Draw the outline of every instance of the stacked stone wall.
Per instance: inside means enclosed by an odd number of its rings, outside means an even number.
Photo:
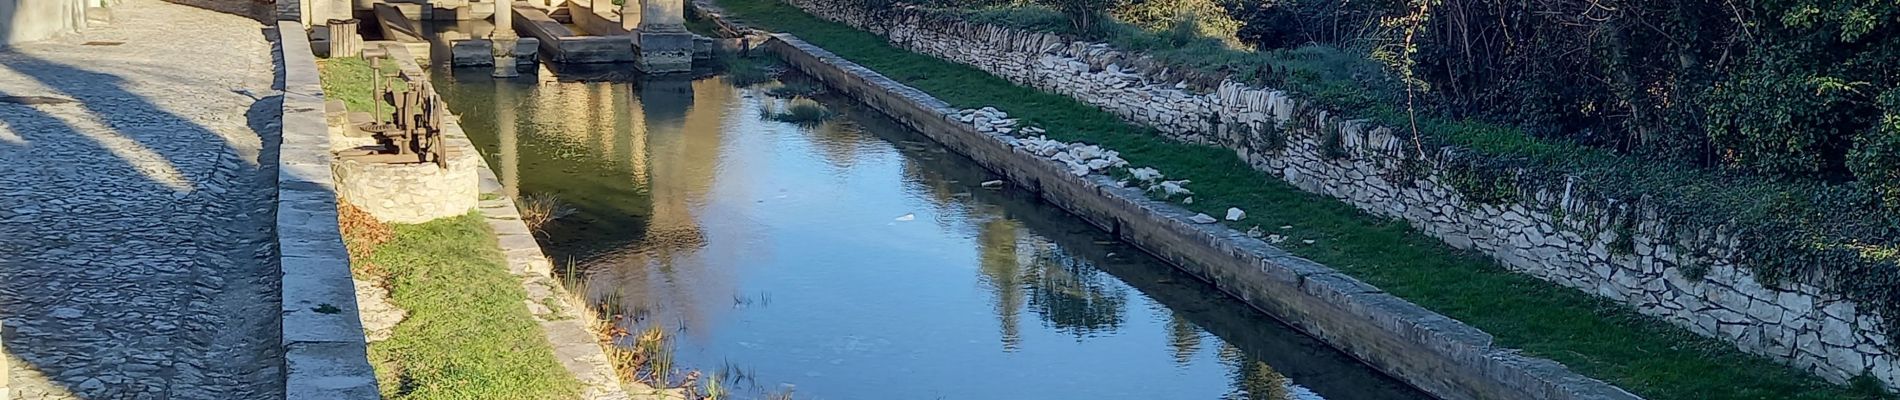
[[[953,20],[923,10],[894,10],[875,14],[831,0],[790,0],[809,13],[881,35],[899,47],[977,68],[1015,83],[1065,95],[1162,132],[1171,139],[1226,147],[1256,169],[1305,190],[1342,200],[1370,213],[1402,220],[1452,246],[1485,254],[1512,270],[1620,302],[1704,336],[1713,337],[1839,383],[1865,373],[1892,387],[1900,386],[1895,354],[1879,315],[1849,299],[1800,282],[1765,287],[1739,260],[1737,237],[1724,227],[1682,226],[1665,221],[1639,200],[1597,197],[1574,179],[1498,205],[1469,200],[1450,185],[1451,173],[1405,160],[1419,148],[1401,131],[1366,120],[1349,118],[1278,90],[1226,80],[1193,84],[1148,57],[1057,35]],[[1425,149],[1440,160],[1457,156],[1458,148]],[[1691,267],[1707,269],[1698,278],[1684,272]]]

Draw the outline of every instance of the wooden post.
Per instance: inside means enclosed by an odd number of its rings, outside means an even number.
[[[329,30],[329,58],[353,57],[360,56],[362,52],[362,41],[357,32],[359,21],[355,19],[331,19],[326,23]]]

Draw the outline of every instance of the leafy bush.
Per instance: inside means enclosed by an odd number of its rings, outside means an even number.
[[[1881,97],[1881,106],[1884,112],[1879,124],[1858,136],[1849,165],[1854,174],[1869,191],[1874,192],[1885,209],[1900,213],[1900,88],[1890,90]]]
[[[1216,39],[1235,47],[1242,46],[1237,36],[1241,23],[1227,14],[1226,10],[1214,0],[1134,0],[1112,10],[1111,15],[1118,21],[1155,32],[1179,31],[1196,36]]]
[[[1707,98],[1708,132],[1722,164],[1737,166],[1767,173],[1788,176],[1823,176],[1840,171],[1855,125],[1849,122],[1867,114],[1867,103],[1859,101],[1854,85],[1794,68],[1765,67],[1758,70],[1741,71],[1713,88]]]

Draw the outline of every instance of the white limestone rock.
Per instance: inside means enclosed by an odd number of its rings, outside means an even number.
[[[1132,177],[1140,181],[1151,182],[1157,181],[1165,177],[1160,171],[1159,171],[1151,167],[1141,167],[1139,168],[1133,168],[1128,170]]]
[[[1240,209],[1230,207],[1226,213],[1225,219],[1229,221],[1238,221],[1245,218],[1246,213]]]
[[[1218,220],[1204,213],[1200,213],[1190,217],[1190,221],[1199,224],[1209,224],[1217,222]]]
[[[1184,185],[1192,182],[1188,180],[1175,180],[1173,181],[1164,181],[1156,186],[1162,190],[1164,194],[1170,197],[1177,195],[1192,195],[1192,192],[1184,187]]]

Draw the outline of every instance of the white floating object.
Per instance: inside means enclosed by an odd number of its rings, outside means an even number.
[[[1188,197],[1184,199],[1183,199],[1182,203],[1185,204],[1193,204],[1194,200],[1193,201],[1193,197]]]
[[[1260,238],[1265,236],[1264,232],[1261,228],[1257,226],[1252,226],[1246,233],[1248,237],[1255,238]]]
[[[1286,240],[1286,237],[1278,234],[1272,234],[1267,236],[1268,241],[1275,244],[1280,243]]]
[[[1229,221],[1238,221],[1245,218],[1245,212],[1237,208],[1232,208],[1230,207],[1227,212],[1225,219]]]
[[[1310,240],[1303,240],[1302,242],[1309,245],[1313,244],[1317,241],[1313,240],[1309,239]]]
[[[915,219],[915,215],[911,213],[908,213],[896,218],[895,221],[911,221]]]
[[[1204,213],[1200,213],[1190,217],[1190,221],[1199,224],[1209,224],[1219,221],[1214,218]]]
[[[1002,187],[1004,184],[1003,180],[989,180],[981,183],[981,187],[992,188]]]

